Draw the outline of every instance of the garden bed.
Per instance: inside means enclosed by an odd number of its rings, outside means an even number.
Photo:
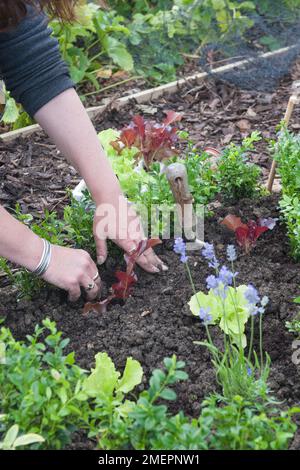
[[[276,134],[275,128],[283,117],[291,91],[292,81],[300,78],[300,62],[297,61],[290,75],[283,79],[278,88],[267,93],[258,93],[254,91],[242,91],[224,82],[209,79],[198,85],[187,84],[181,87],[179,92],[150,102],[145,105],[130,103],[120,110],[108,109],[93,120],[97,131],[111,127],[119,128],[128,123],[131,117],[137,113],[143,114],[147,117],[155,111],[155,117],[162,118],[164,110],[173,109],[184,114],[181,127],[189,130],[191,138],[198,143],[201,149],[210,145],[221,148],[232,141],[240,143],[242,136],[254,130],[260,131],[265,139],[273,139]],[[76,173],[58,153],[55,147],[43,133],[39,132],[31,136],[16,139],[11,142],[0,142],[0,200],[2,204],[12,207],[19,202],[24,210],[41,211],[58,207],[66,194],[66,187],[73,187],[80,179]],[[254,163],[261,164],[265,179],[270,165],[268,142],[265,140],[258,144],[256,152],[252,154]],[[293,131],[299,131],[300,108],[296,107],[290,126]]]
[[[44,290],[38,299],[16,301],[16,293],[5,277],[0,278],[0,314],[5,317],[5,323],[17,338],[22,338],[47,316],[56,321],[65,336],[71,339],[69,347],[74,350],[80,365],[90,369],[97,351],[107,351],[119,368],[123,367],[127,356],[132,356],[140,361],[144,369],[146,381],[150,371],[161,365],[163,358],[174,353],[186,363],[190,380],[177,386],[179,398],[175,406],[193,417],[198,415],[202,398],[216,388],[215,375],[208,351],[192,342],[205,339],[205,332],[198,319],[190,314],[187,304],[192,294],[183,265],[179,261],[179,257],[172,252],[172,242],[166,242],[156,250],[170,268],[168,272],[154,276],[138,271],[139,280],[132,296],[124,305],[114,305],[103,315],[91,314],[85,318],[82,314],[83,301],[73,305],[67,303],[65,294],[50,290]],[[159,119],[165,110],[174,109],[184,114],[181,126],[189,130],[191,138],[202,148],[210,144],[219,148],[231,142],[240,142],[244,134],[258,129],[267,140],[275,136],[275,127],[283,116],[289,95],[292,79],[300,79],[300,66],[296,64],[291,75],[283,79],[277,90],[268,94],[241,91],[225,83],[208,80],[197,86],[185,85],[178,93],[147,104],[148,108],[133,103],[119,111],[108,111],[94,120],[97,130],[113,127],[119,128],[128,123],[130,117],[138,112],[142,114],[155,111]],[[277,397],[288,405],[299,404],[300,396],[299,367],[291,362],[293,336],[285,329],[285,321],[293,317],[297,309],[292,299],[297,295],[300,283],[299,265],[291,260],[285,227],[280,223],[274,230],[263,235],[250,256],[239,256],[236,267],[239,272],[239,283],[253,283],[262,295],[267,295],[270,299],[264,322],[264,345],[272,360],[270,385]],[[61,211],[66,200],[66,187],[72,187],[80,180],[75,172],[57,153],[56,148],[40,133],[27,138],[21,138],[9,143],[0,143],[0,202],[11,209],[19,202],[23,211],[30,212],[37,217],[43,214],[45,209]],[[255,200],[244,200],[233,206],[219,206],[205,223],[206,240],[215,243],[217,255],[224,259],[226,244],[234,239],[218,222],[229,212],[247,219],[254,217],[278,217],[278,199],[276,195]],[[189,259],[197,289],[203,290],[209,269],[196,251]],[[252,159],[261,166],[265,179],[270,163],[267,142],[261,141]],[[111,285],[114,269],[121,261],[112,256],[101,271],[105,287]],[[300,113],[298,108],[291,122],[291,128],[298,131]],[[300,449],[299,435],[295,437],[293,448]],[[87,441],[76,442],[76,448],[88,446]],[[217,330],[212,329],[217,344],[221,339]]]

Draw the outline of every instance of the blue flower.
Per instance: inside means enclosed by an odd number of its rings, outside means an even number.
[[[216,257],[213,244],[205,243],[201,253],[204,258],[209,261],[209,267],[211,267],[215,269],[218,269],[219,265],[219,263]]]
[[[202,255],[205,259],[210,260],[211,260],[215,257],[214,246],[212,244],[206,243],[205,243],[203,248],[202,251]]]
[[[227,257],[228,261],[233,262],[237,259],[237,255],[236,250],[234,246],[235,245],[228,245],[227,248]]]
[[[257,291],[254,286],[250,285],[248,285],[247,290],[246,290],[244,295],[246,299],[250,305],[255,306],[259,303],[260,299]]]
[[[211,275],[206,278],[207,289],[215,289],[217,288],[219,284],[219,280],[216,276],[212,275]]]
[[[185,255],[187,254],[182,254],[180,258],[180,261],[183,263],[187,263],[189,257],[187,256]]]
[[[174,243],[174,245],[173,249],[176,254],[181,254],[185,253],[186,247],[185,243],[182,238],[177,238]]]
[[[265,219],[260,219],[259,222],[260,226],[265,227],[266,227],[270,230],[273,230],[276,225],[276,224],[279,219],[277,218],[263,218]]]
[[[199,316],[201,320],[204,324],[208,324],[212,319],[212,315],[210,315],[210,309],[209,307],[207,308],[200,308],[199,312]]]
[[[247,367],[247,374],[248,376],[252,376],[252,371],[251,367]]]
[[[249,312],[251,316],[256,316],[259,312],[259,311],[258,307],[253,305],[249,305]]]
[[[266,296],[264,296],[261,301],[260,303],[260,307],[255,307],[252,312],[249,312],[253,315],[257,315],[258,314],[263,315],[265,312],[265,308],[267,305],[269,301],[269,298]]]
[[[186,244],[182,238],[177,238],[174,243],[174,245],[173,249],[175,253],[181,255],[180,258],[181,262],[186,263],[188,260],[188,256],[186,256]]]
[[[239,273],[234,273],[229,270],[226,266],[222,266],[222,267],[219,273],[219,280],[224,286],[228,286],[232,284],[234,277]]]

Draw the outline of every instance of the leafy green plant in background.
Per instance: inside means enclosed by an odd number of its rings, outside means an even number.
[[[5,93],[6,98],[6,102],[5,109],[4,113],[0,120],[0,121],[7,125],[11,125],[13,130],[28,126],[34,123],[33,119],[31,119],[27,113],[23,110],[22,106],[17,104],[14,99],[10,96],[9,91]]]
[[[57,19],[51,22],[54,34],[58,39],[63,57],[69,66],[70,73],[73,80],[78,83],[85,79],[90,80],[97,90],[100,88],[96,74],[103,64],[99,59],[103,60],[103,56],[109,58],[112,62],[123,70],[129,71],[133,69],[133,61],[131,56],[127,50],[123,40],[119,40],[129,35],[129,30],[124,26],[122,17],[114,12],[108,12],[100,9],[99,5],[92,3],[84,3],[77,6],[77,17],[78,21],[72,24],[61,24]]]
[[[254,148],[254,143],[260,141],[261,139],[258,132],[253,132],[250,137],[245,138],[241,146],[234,144],[229,145],[222,153],[217,163],[217,169],[216,178],[219,190],[225,201],[236,201],[243,198],[251,198],[257,196],[259,193],[259,179],[261,171],[259,167],[250,161],[248,155]]]
[[[209,43],[213,43],[217,40],[225,41],[225,37],[229,37],[238,33],[242,34],[253,25],[252,20],[247,17],[247,13],[253,11],[255,5],[251,2],[241,2],[206,0],[202,2],[194,0],[174,0],[168,9],[157,10],[151,9],[145,14],[134,11],[131,17],[130,33],[129,40],[132,46],[128,46],[134,58],[136,71],[152,80],[161,82],[174,80],[176,76],[176,69],[184,63],[183,57],[185,53],[193,53]],[[140,51],[135,50],[140,45]]]
[[[133,0],[129,3],[128,1],[124,0],[106,0],[107,4],[114,9],[125,16],[131,17],[132,14],[138,13],[145,14],[150,12],[155,13],[161,10],[166,10],[172,7],[173,0]]]
[[[51,26],[59,42],[62,55],[69,66],[72,79],[79,84],[90,82],[94,89],[91,93],[100,92],[99,73],[105,67],[135,73],[151,82],[158,83],[168,82],[176,78],[177,69],[184,64],[184,56],[197,53],[206,45],[221,42],[230,44],[233,38],[242,37],[253,25],[253,14],[262,16],[271,11],[274,16],[283,8],[289,17],[294,18],[299,12],[299,0],[286,0],[282,3],[269,0],[258,1],[218,0],[152,0],[138,0],[131,2],[120,0],[107,1],[109,9],[100,8],[98,2],[89,2],[82,0],[76,7],[78,21],[71,24],[62,24],[56,20],[51,21]],[[19,128],[33,123],[28,115],[8,97],[6,110],[3,120],[4,124],[12,124],[13,128]],[[261,43],[272,49],[281,46],[276,38],[269,35],[261,37]]]
[[[292,256],[297,260],[300,260],[300,201],[298,196],[291,197],[287,195],[283,195],[283,196],[279,203],[280,209],[284,219],[286,225],[289,238]]]
[[[274,159],[278,162],[278,172],[281,178],[282,190],[282,196],[279,203],[282,214],[287,227],[288,234],[290,241],[291,250],[292,254],[296,260],[300,260],[300,136],[289,132],[286,128],[282,128],[277,139],[273,144]]]
[[[278,135],[278,139],[273,144],[273,149],[274,157],[278,163],[278,172],[280,176],[284,194],[291,197],[295,196],[299,196],[300,192],[300,136],[292,133],[285,128],[283,128]]]
[[[242,34],[253,25],[252,20],[246,15],[253,11],[254,5],[251,1],[242,2],[225,0],[206,0],[202,2],[195,0],[175,0],[171,1],[146,2],[142,1],[133,2],[111,2],[113,9],[104,10],[100,8],[98,3],[82,1],[76,7],[78,21],[71,24],[62,24],[57,20],[51,21],[51,26],[59,42],[62,55],[69,66],[71,76],[75,83],[80,84],[90,82],[94,89],[91,93],[100,91],[98,72],[107,66],[113,69],[119,69],[135,73],[155,83],[167,82],[175,79],[178,67],[184,65],[184,53],[193,52],[208,43],[238,34]],[[20,111],[12,100],[7,103],[6,123],[12,123],[16,127],[28,125],[31,121],[27,114]]]
[[[183,137],[187,140],[188,144],[187,149],[184,153],[183,158],[178,157],[176,161],[183,163],[186,167],[189,185],[189,188],[193,197],[194,204],[204,205],[205,206],[213,200],[219,191],[216,179],[216,169],[212,163],[210,157],[206,152],[202,152],[195,148],[194,143],[189,138],[188,133],[182,132],[182,131],[178,134],[183,134]]]
[[[262,13],[265,14],[271,12],[273,12],[274,16],[279,13],[282,12],[282,8],[283,8],[287,11],[289,11],[294,14],[299,14],[300,1],[298,0],[282,0],[278,1],[270,0],[253,0],[253,1],[256,5],[258,10]]]

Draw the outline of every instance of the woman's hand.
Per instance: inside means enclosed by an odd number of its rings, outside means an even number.
[[[146,238],[145,237],[140,220],[133,208],[128,202],[121,192],[117,192],[108,196],[97,205],[94,220],[94,234],[97,252],[97,261],[100,265],[104,263],[107,257],[107,249],[106,240],[110,239],[114,242],[127,253],[130,253],[136,249],[140,241]],[[140,257],[137,262],[145,271],[152,273],[157,273],[161,271],[167,271],[168,267],[162,262],[152,249],[148,249]]]
[[[81,295],[81,287],[85,290],[88,300],[92,300],[99,297],[101,288],[101,281],[98,273],[98,269],[88,253],[83,250],[67,248],[54,245],[52,245],[52,254],[49,267],[42,277],[44,280],[64,290],[68,291],[70,301],[75,301],[79,299]],[[89,285],[94,286],[92,289],[89,289]]]
[[[101,282],[99,276],[97,267],[87,252],[79,250],[52,245],[52,254],[49,266],[47,270],[42,277],[46,281],[69,292],[69,298],[73,301],[77,300],[81,294],[81,286],[86,291],[89,301],[100,295]],[[34,271],[39,263],[43,252],[43,243],[41,238],[31,231],[28,227],[11,216],[5,209],[0,206],[0,255],[14,263],[24,267],[30,271]],[[93,287],[89,291],[89,285]]]

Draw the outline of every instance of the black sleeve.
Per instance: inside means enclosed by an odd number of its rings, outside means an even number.
[[[17,102],[21,103],[26,111],[32,116],[43,106],[56,96],[67,89],[75,86],[70,78],[67,66],[62,59],[60,54],[57,40],[51,36],[52,31],[48,26],[48,22],[46,16],[29,9],[27,15],[14,30],[0,34],[0,74],[12,96]]]

